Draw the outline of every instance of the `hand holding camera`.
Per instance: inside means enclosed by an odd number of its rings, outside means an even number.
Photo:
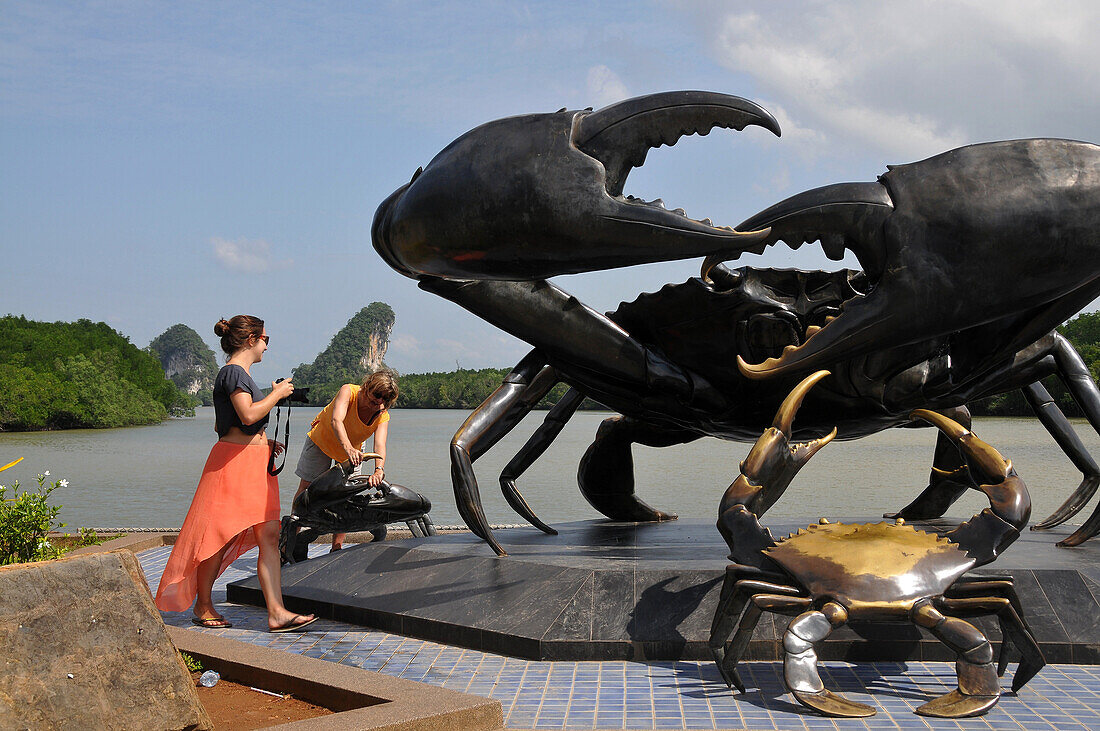
[[[308,403],[309,399],[309,388],[295,388],[290,379],[281,378],[272,383],[272,392],[276,394],[279,398],[278,405],[288,405],[291,403]]]

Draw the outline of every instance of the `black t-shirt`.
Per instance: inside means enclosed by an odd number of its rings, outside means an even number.
[[[235,364],[228,364],[221,368],[215,380],[212,398],[215,410],[215,430],[220,437],[225,436],[231,427],[238,427],[244,434],[253,435],[264,429],[269,419],[269,413],[253,424],[249,425],[243,424],[230,399],[231,394],[239,390],[243,390],[251,394],[253,402],[264,398],[264,393],[244,368]]]

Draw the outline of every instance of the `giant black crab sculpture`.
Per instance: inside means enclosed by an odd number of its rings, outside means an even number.
[[[725,493],[719,507],[718,528],[732,551],[708,643],[724,680],[744,693],[745,688],[736,668],[763,610],[794,616],[783,635],[785,684],[799,702],[828,715],[854,717],[874,715],[874,708],[848,700],[825,689],[816,667],[815,645],[850,620],[914,623],[927,629],[957,654],[958,688],[917,708],[918,714],[942,717],[964,717],[986,713],[999,699],[998,675],[1004,673],[1012,644],[1023,654],[1011,687],[1016,692],[1046,664],[1043,656],[1025,621],[1010,577],[963,577],[968,570],[991,562],[1018,538],[1030,515],[1031,502],[1026,488],[1009,461],[952,419],[922,409],[913,415],[938,427],[943,435],[957,444],[990,507],[942,536],[917,530],[898,519],[895,523],[859,524],[829,523],[827,519],[776,542],[757,519],[784,492],[800,469],[835,436],[836,431],[806,443],[791,443],[791,424],[807,392],[830,373],[822,370],[804,379],[780,406],[772,426],[765,430],[741,464],[741,473]],[[996,614],[1004,637],[995,669],[991,644],[980,630],[961,618]]]
[[[389,523],[406,522],[414,536],[434,535],[436,531],[428,514],[432,506],[428,498],[404,486],[383,481],[373,489],[366,475],[351,475],[351,463],[347,462],[331,468],[315,480],[293,500],[291,513],[282,518],[279,546],[283,564],[307,560],[309,543],[321,534],[328,533],[362,531],[372,533],[374,540],[384,540]],[[382,455],[367,453],[365,459],[377,458]]]
[[[826,366],[837,375],[806,404],[797,439],[821,437],[835,423],[844,439],[907,423],[912,408],[957,413],[970,399],[1025,386],[1034,405],[1046,403],[1036,379],[1057,369],[1096,428],[1100,431],[1100,395],[1074,351],[1050,331],[1100,294],[1100,147],[1061,140],[1026,140],[970,146],[910,165],[893,167],[877,182],[829,186],[790,198],[732,229],[621,195],[628,172],[643,163],[648,149],[718,126],[739,129],[755,124],[779,134],[778,123],[760,106],[741,98],[705,92],[673,92],[632,99],[602,109],[527,115],[490,122],[458,138],[379,206],[371,232],[376,250],[393,268],[537,348],[457,433],[451,447],[452,477],[460,513],[472,530],[502,555],[483,512],[472,462],[517,423],[555,382],[564,381],[577,389],[538,437],[545,440],[585,394],[625,416],[602,429],[580,472],[605,478],[603,488],[585,490],[586,497],[609,516],[648,521],[673,517],[645,505],[633,495],[628,443],[675,444],[705,435],[752,440],[790,387],[809,371]],[[646,333],[599,314],[545,280],[549,276],[697,256],[705,257],[702,278],[682,286],[722,293],[734,276],[719,263],[747,251],[758,252],[781,240],[795,247],[818,240],[832,259],[851,249],[864,269],[856,287],[840,288],[832,317],[799,319],[788,345],[756,365],[743,361],[749,354],[707,335],[721,316],[722,299],[702,297],[701,310],[670,311],[663,318],[639,306],[635,313],[661,320],[663,333]],[[932,485],[901,517],[931,517],[972,484],[954,447],[940,440]],[[1044,404],[1040,414],[1086,477],[1053,521],[1080,510],[1099,484],[1095,465],[1056,410]],[[509,504],[545,531],[510,480],[501,478]],[[1100,510],[1066,543],[1079,542],[1100,531]],[[516,458],[521,465],[543,447],[538,441]],[[727,330],[742,321],[729,316]]]

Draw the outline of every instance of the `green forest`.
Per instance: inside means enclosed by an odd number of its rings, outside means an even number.
[[[500,384],[511,369],[485,369],[477,370],[462,369],[452,372],[400,375],[400,395],[396,408],[455,408],[469,410],[478,407]],[[569,390],[567,384],[557,384],[539,404],[538,408],[550,408]],[[581,409],[600,409],[605,408],[587,398],[581,405]]]
[[[31,321],[22,316],[8,316],[0,319],[0,430],[31,430],[77,428],[103,428],[155,423],[173,415],[191,412],[193,401],[167,379],[156,356],[135,346],[125,337],[104,323],[82,319],[72,323]]]

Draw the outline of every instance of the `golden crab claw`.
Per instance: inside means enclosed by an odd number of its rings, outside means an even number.
[[[820,449],[833,440],[837,433],[836,427],[828,435],[802,443],[791,443],[792,427],[796,415],[806,396],[815,384],[831,374],[828,370],[821,370],[812,374],[799,383],[784,400],[777,411],[772,426],[763,433],[740,466],[741,473],[725,494],[720,506],[720,515],[732,505],[743,504],[757,516],[761,516],[785,491],[796,474]]]

